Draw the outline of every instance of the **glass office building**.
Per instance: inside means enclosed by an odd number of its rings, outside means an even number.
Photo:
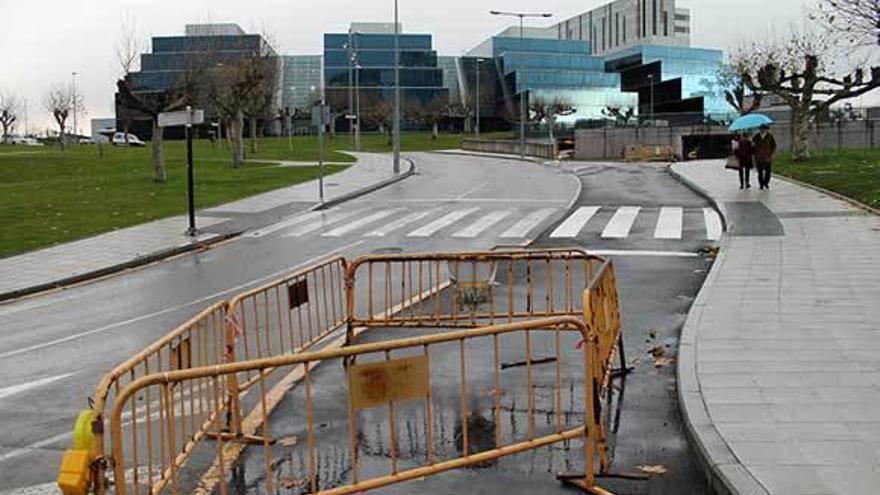
[[[354,91],[358,91],[362,108],[381,102],[389,103],[393,101],[395,70],[394,51],[395,37],[393,25],[380,24],[353,24],[350,33],[329,33],[324,35],[324,78],[327,101],[333,111],[349,108],[349,98]],[[401,101],[404,107],[414,104],[447,103],[449,90],[444,85],[443,68],[439,67],[437,53],[432,47],[432,36],[428,34],[399,33]]]
[[[294,55],[292,56],[283,56],[282,93],[281,108],[287,108],[292,113],[296,110],[307,111],[319,97],[322,84],[322,63],[323,57],[319,55]]]
[[[247,34],[236,24],[202,24],[186,26],[184,36],[159,36],[151,38],[151,52],[140,55],[140,70],[127,75],[134,93],[145,95],[151,98],[161,98],[174,88],[189,85],[196,88],[205,86],[205,81],[194,77],[201,73],[209,74],[212,69],[238,63],[243,57],[262,56],[274,57],[275,51],[259,34]],[[152,117],[137,109],[128,107],[118,93],[115,98],[117,129],[121,131],[127,119],[130,123],[129,131],[144,140],[152,137]],[[206,109],[206,121],[217,121],[203,92],[195,89],[190,96],[191,104]],[[183,130],[179,126],[165,129],[165,137],[176,138],[183,137]],[[278,94],[273,102],[280,105],[280,70],[279,75]],[[260,127],[266,129],[272,124],[261,120]],[[275,114],[270,110],[267,114]]]

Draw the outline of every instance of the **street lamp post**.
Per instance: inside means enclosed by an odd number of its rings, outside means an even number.
[[[78,73],[74,71],[72,74],[72,93],[73,121],[73,132],[74,138],[77,134],[77,106],[76,83],[76,77]]]
[[[476,62],[476,117],[475,133],[477,138],[481,137],[480,136],[480,67],[484,59],[477,59]]]
[[[348,111],[346,117],[348,121],[351,148],[355,150],[355,135],[353,118],[352,117],[354,104],[353,101],[353,69],[355,53],[353,50],[353,32],[351,28],[349,28],[348,35],[348,42],[345,46],[348,60]]]
[[[355,67],[355,115],[356,119],[355,130],[355,147],[357,151],[361,151],[361,126],[360,103],[359,73],[362,67],[359,63]]]
[[[523,82],[523,89],[520,93],[520,134],[519,141],[520,157],[523,158],[525,154],[525,141],[526,111],[526,99],[527,82],[525,74],[522,70],[523,68],[523,57],[520,55],[519,72],[523,72],[522,76]],[[496,15],[518,17],[520,26],[519,37],[520,41],[519,48],[522,52],[524,44],[523,25],[525,17],[536,17],[547,18],[552,17],[553,13],[534,13],[512,12],[507,12],[491,10],[489,14]],[[516,86],[516,75],[513,82]]]
[[[395,34],[394,39],[394,100],[393,123],[393,173],[396,175],[400,173],[400,108],[401,104],[400,99],[400,45],[399,41],[400,33],[398,9],[398,0],[394,0],[394,30]]]

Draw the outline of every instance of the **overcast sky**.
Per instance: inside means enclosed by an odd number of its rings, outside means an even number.
[[[181,34],[186,23],[219,22],[236,22],[248,31],[268,32],[275,38],[279,51],[288,54],[320,54],[322,49],[322,34],[326,32],[344,32],[351,21],[388,22],[393,19],[393,0],[0,0],[0,48],[0,91],[11,91],[27,99],[30,128],[44,128],[52,120],[42,105],[43,94],[53,84],[70,82],[72,72],[77,72],[77,86],[84,95],[88,111],[85,118],[80,118],[80,130],[88,132],[88,118],[113,116],[114,80],[120,74],[113,49],[120,39],[123,17],[132,19],[145,46],[150,36]],[[564,19],[605,3],[598,0],[400,0],[400,16],[405,31],[433,33],[435,50],[444,55],[458,55],[507,25],[504,19],[488,15],[488,9],[553,11],[555,19]],[[679,0],[677,5],[692,9],[692,45],[700,47],[730,49],[748,37],[786,29],[792,23],[800,24],[813,0]],[[539,26],[553,23],[534,23]]]

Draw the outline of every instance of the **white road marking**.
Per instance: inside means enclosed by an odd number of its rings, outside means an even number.
[[[523,238],[543,221],[555,212],[556,208],[545,208],[533,212],[528,215],[509,228],[508,230],[501,234],[500,238]]]
[[[471,208],[454,211],[416,230],[409,233],[406,237],[428,237],[440,230],[470,215],[479,210],[479,208]]]
[[[70,372],[72,373],[67,373],[44,378],[16,385],[0,388],[0,400],[12,395],[31,389],[40,387],[72,376],[77,373]]]
[[[56,482],[51,482],[42,484],[0,491],[0,495],[61,495],[61,492]]]
[[[301,226],[282,236],[285,237],[300,237],[342,221],[362,213],[362,209],[350,210],[352,211],[341,212],[337,214],[329,214],[313,222]]]
[[[600,206],[589,206],[587,207],[581,207],[572,214],[558,227],[554,231],[550,236],[552,238],[575,238],[587,223],[599,210]]]
[[[634,206],[625,206],[618,208],[614,215],[606,226],[601,236],[603,238],[608,238],[619,239],[628,237],[633,224],[641,208]]]
[[[654,237],[658,239],[676,239],[680,240],[682,237],[683,211],[683,207],[662,207],[660,211],[655,230]]]
[[[322,234],[322,237],[339,237],[343,235],[365,226],[383,219],[401,211],[401,208],[379,211],[367,216],[353,221],[329,231]]]
[[[688,258],[698,257],[699,253],[680,251],[657,251],[635,250],[588,250],[588,253],[599,256],[625,256],[648,257],[665,257]]]
[[[467,196],[476,191],[480,189],[489,183],[489,181],[485,181],[472,188],[460,195],[455,198],[456,201],[464,199]]]
[[[324,213],[336,210],[332,209],[324,212],[316,211],[308,212],[267,226],[256,230],[248,234],[247,237],[261,237],[287,228],[293,226],[318,218]]]
[[[386,224],[372,231],[365,234],[365,237],[382,237],[405,226],[413,223],[439,211],[439,207],[431,210],[411,213],[401,218]]]
[[[511,210],[499,210],[488,214],[482,217],[475,222],[460,231],[453,234],[453,237],[458,238],[474,238],[482,232],[496,224],[513,213]]]
[[[46,348],[85,337],[91,335],[101,333],[151,318],[215,300],[231,292],[236,292],[248,287],[256,286],[265,281],[273,279],[281,275],[291,273],[299,269],[313,264],[341,253],[348,249],[364,243],[366,241],[360,240],[311,259],[292,267],[286,268],[265,276],[195,300],[175,306],[97,328],[50,341],[25,347],[0,354],[0,359],[6,358]]]
[[[722,224],[721,219],[717,212],[712,208],[707,207],[703,209],[707,239],[715,241],[720,240],[722,233]]]

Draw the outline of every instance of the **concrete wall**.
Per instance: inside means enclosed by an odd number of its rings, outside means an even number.
[[[678,156],[682,156],[682,136],[698,134],[728,134],[725,126],[695,126],[691,127],[645,128],[615,128],[575,130],[575,157],[579,159],[604,158],[621,158],[627,145],[671,145]],[[811,126],[810,136],[811,150],[831,150],[853,148],[873,148],[880,147],[880,119],[859,121],[815,124]],[[790,151],[792,142],[792,126],[788,123],[780,123],[773,126],[773,133],[781,150]]]
[[[499,140],[477,139],[463,139],[461,146],[464,150],[485,152],[507,154],[520,154],[519,144],[517,140]],[[547,143],[540,142],[526,141],[524,155],[552,159],[553,157],[553,146]]]

